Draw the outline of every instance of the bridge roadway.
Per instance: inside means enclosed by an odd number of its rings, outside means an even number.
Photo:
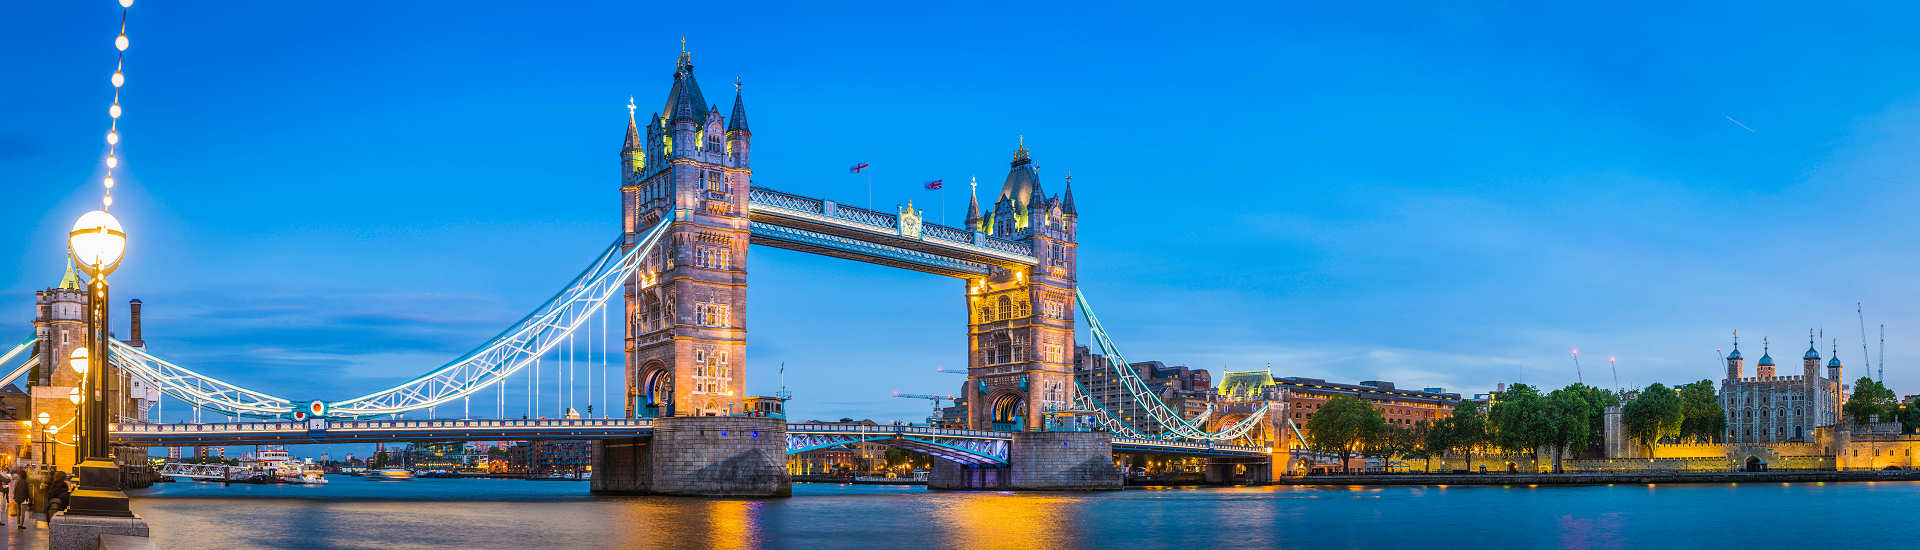
[[[182,446],[268,444],[317,444],[460,440],[492,441],[517,440],[601,439],[647,437],[653,434],[653,418],[629,419],[556,419],[330,420],[209,423],[114,423],[109,428],[115,443],[136,446]],[[807,422],[787,424],[787,449],[792,454],[860,442],[875,442],[900,446],[966,464],[1006,463],[1013,433],[900,425],[879,425]],[[1115,436],[1112,443],[1114,451],[1261,458],[1269,455],[1268,449],[1205,442],[1138,439]]]

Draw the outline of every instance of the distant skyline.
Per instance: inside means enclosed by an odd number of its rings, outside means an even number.
[[[1914,269],[1920,127],[1920,39],[1907,28],[1916,8],[1635,4],[1601,11],[1558,7],[1354,5],[1327,8],[1254,5],[1165,9],[1164,4],[935,6],[740,4],[710,18],[665,21],[630,3],[518,4],[480,1],[459,6],[138,2],[132,9],[116,212],[131,234],[130,255],[113,278],[117,300],[143,299],[149,349],[198,370],[290,399],[341,399],[388,387],[456,357],[537,306],[619,231],[616,158],[632,95],[642,115],[660,108],[684,34],[708,100],[726,110],[738,74],[754,130],[754,184],[854,204],[866,203],[866,180],[846,168],[870,161],[875,209],[911,202],[933,220],[959,225],[973,176],[985,202],[997,193],[1022,135],[1051,195],[1071,169],[1080,216],[1080,284],[1129,360],[1312,377],[1484,393],[1503,381],[1558,386],[1577,378],[1568,350],[1579,347],[1587,383],[1612,387],[1606,357],[1617,356],[1621,386],[1718,380],[1735,329],[1753,367],[1765,335],[1782,365],[1796,365],[1808,328],[1837,339],[1849,381],[1868,372],[1854,303],[1863,301],[1869,354],[1878,354],[1877,325],[1887,325],[1887,381],[1900,395],[1920,393],[1918,302],[1903,274]],[[924,418],[928,404],[889,393],[960,393],[961,378],[934,372],[966,366],[961,282],[950,279],[757,246],[749,253],[748,391],[771,395],[784,361],[795,419]],[[22,5],[0,25],[0,47],[17,53],[0,89],[0,216],[11,228],[0,255],[21,260],[0,273],[0,334],[28,334],[33,292],[59,281],[65,228],[96,202],[119,7],[105,3]]]

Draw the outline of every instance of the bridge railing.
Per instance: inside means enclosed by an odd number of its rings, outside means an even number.
[[[1175,449],[1223,451],[1245,453],[1263,453],[1268,452],[1266,448],[1238,445],[1218,444],[1199,441],[1158,440],[1115,436],[1112,444],[1121,445]]]
[[[385,429],[418,430],[449,429],[584,428],[647,428],[653,425],[652,419],[638,418],[620,418],[616,419],[481,419],[459,420],[335,420],[324,423],[327,430],[376,430]],[[302,432],[311,430],[314,426],[306,422],[234,422],[230,423],[111,423],[109,431],[120,434],[229,433],[266,432]]]
[[[994,439],[1010,439],[1011,435],[1006,432],[1000,432],[980,430],[952,429],[923,426],[901,425],[871,425],[828,423],[790,423],[787,427],[787,433],[828,433],[916,435]]]

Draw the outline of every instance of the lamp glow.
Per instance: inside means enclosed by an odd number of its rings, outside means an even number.
[[[120,51],[125,51],[129,45],[128,39],[124,33],[118,36],[115,41],[116,48]]]
[[[125,78],[122,72],[116,70],[111,79],[112,83],[115,88],[119,88],[123,86]]]
[[[135,0],[119,0],[120,5],[124,8],[130,8],[134,1]]]
[[[116,102],[110,106],[110,116],[116,119],[120,117],[122,113],[122,109],[120,105]]]
[[[39,423],[43,426],[51,422],[51,418],[48,412],[40,412],[36,418]]]
[[[80,404],[82,400],[82,396],[78,388],[71,388],[68,397],[71,402],[76,405]]]
[[[88,348],[84,347],[76,347],[70,356],[69,365],[78,373],[84,375],[87,371],[89,367],[90,355]]]
[[[107,142],[111,145],[117,145],[119,138],[117,134],[117,130],[111,130],[107,136]]]
[[[84,213],[75,223],[69,235],[69,250],[74,260],[90,275],[101,276],[112,272],[120,262],[126,249],[126,236],[116,218],[101,209]]]
[[[116,156],[110,154],[106,160],[106,165],[110,168],[117,168],[118,161]]]

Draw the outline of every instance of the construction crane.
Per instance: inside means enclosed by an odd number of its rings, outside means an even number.
[[[1861,337],[1863,360],[1865,372],[1871,372],[1872,368],[1872,358],[1869,354],[1864,324],[1863,306],[1861,302],[1856,302],[1856,311],[1859,322]]]
[[[956,398],[950,395],[943,396],[937,395],[903,393],[896,391],[892,394],[895,398],[926,399],[932,402],[932,413],[928,418],[928,426],[937,425],[943,408],[941,404],[944,401],[952,401]]]

